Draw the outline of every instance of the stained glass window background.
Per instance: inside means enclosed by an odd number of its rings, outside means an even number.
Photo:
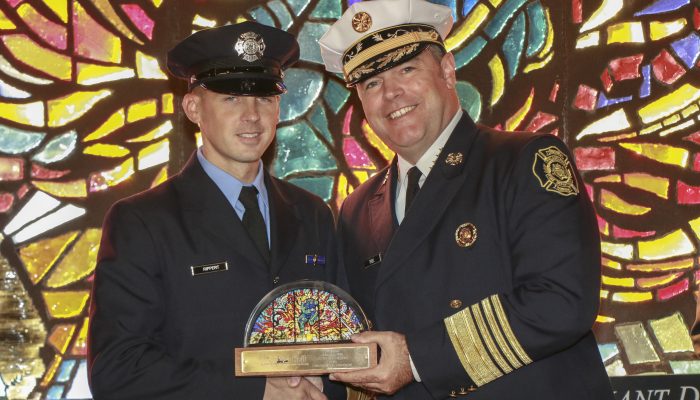
[[[249,18],[296,33],[301,44],[301,62],[287,73],[290,92],[284,96],[276,145],[265,158],[271,172],[322,196],[335,211],[351,190],[387,164],[393,155],[366,123],[355,93],[345,88],[340,77],[324,72],[316,41],[352,0],[193,1],[155,0],[0,0],[0,349],[0,398],[89,399],[86,377],[85,346],[89,293],[104,212],[115,200],[152,187],[177,171],[195,148],[197,134],[178,108],[184,85],[167,79],[162,58],[168,48],[192,31]],[[700,228],[700,127],[700,84],[697,71],[700,52],[700,11],[690,0],[627,1],[617,0],[439,0],[451,8],[457,23],[445,43],[455,55],[462,105],[475,120],[497,128],[546,132],[560,136],[573,150],[588,193],[596,204],[603,243],[601,306],[596,329],[601,354],[611,377],[650,373],[700,374],[700,361],[694,360],[688,330],[694,315],[694,297],[700,278],[698,251]]]

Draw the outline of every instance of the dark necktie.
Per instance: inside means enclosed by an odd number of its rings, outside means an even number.
[[[270,253],[267,237],[267,231],[265,223],[259,207],[257,198],[258,190],[253,186],[243,186],[239,196],[239,200],[245,208],[242,220],[242,223],[260,253],[269,265]]]
[[[411,204],[418,192],[420,188],[419,181],[422,175],[418,167],[414,166],[408,170],[408,180],[406,192],[405,204],[404,219],[407,214]]]

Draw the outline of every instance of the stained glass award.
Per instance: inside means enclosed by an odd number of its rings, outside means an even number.
[[[367,344],[351,343],[351,335],[367,330],[369,325],[366,316],[355,300],[340,288],[327,282],[303,280],[283,285],[271,291],[260,301],[251,314],[245,328],[244,347],[235,349],[235,376],[296,376],[319,375],[335,372],[367,368],[377,365],[377,343]]]

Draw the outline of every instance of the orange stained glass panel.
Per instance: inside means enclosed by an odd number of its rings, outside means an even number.
[[[75,240],[78,235],[79,231],[70,231],[59,236],[43,239],[32,243],[19,249],[19,256],[33,284],[37,284],[54,264],[63,253],[66,248]]]
[[[41,46],[24,34],[10,34],[1,37],[9,52],[21,62],[54,78],[65,81],[71,80],[72,76],[72,62],[70,57],[60,54],[54,51]]]
[[[59,98],[47,102],[49,119],[48,125],[51,127],[60,127],[80,118],[92,108],[96,104],[101,100],[106,98],[112,94],[111,90],[103,89],[105,90],[93,91],[75,92]]]
[[[43,295],[47,313],[50,318],[68,318],[75,317],[81,314],[86,305],[89,298],[89,291],[85,290],[79,290],[75,291],[43,291]]]
[[[71,355],[85,356],[87,351],[87,340],[89,321],[89,317],[84,317],[82,325],[71,350]]]
[[[106,29],[92,18],[78,1],[73,1],[74,53],[89,59],[117,64],[121,62],[122,56],[121,39]]]
[[[75,331],[77,327],[73,324],[60,324],[55,326],[54,326],[47,340],[60,354],[64,354],[68,347]]]
[[[684,272],[678,272],[676,273],[672,273],[661,276],[656,277],[644,278],[637,278],[637,284],[638,288],[643,289],[651,289],[669,284],[684,275]]]
[[[631,271],[650,272],[658,272],[680,270],[687,270],[693,268],[694,264],[693,258],[687,258],[673,261],[652,263],[638,264],[629,264],[626,268]]]
[[[38,12],[30,3],[22,3],[17,9],[17,13],[31,30],[44,40],[48,44],[53,47],[61,50],[65,50],[67,46],[67,30],[65,26],[54,22]]]
[[[52,271],[46,282],[47,286],[53,288],[59,288],[77,281],[91,274],[95,270],[98,249],[101,236],[101,229],[97,228],[91,228],[86,230],[60,262]]]

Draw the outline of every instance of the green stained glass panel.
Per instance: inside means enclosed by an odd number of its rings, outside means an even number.
[[[511,80],[516,75],[525,43],[525,15],[521,11],[515,19],[511,28],[507,35],[502,47],[507,65],[508,76]]]
[[[328,141],[330,143],[334,142],[331,133],[328,128],[328,122],[325,111],[322,105],[317,104],[313,109],[309,118],[314,127],[319,130]]]
[[[45,136],[45,133],[30,132],[2,125],[0,125],[0,152],[11,154],[22,154],[34,148],[39,145]]]
[[[325,100],[327,104],[332,110],[336,114],[342,107],[346,102],[350,95],[350,91],[345,87],[339,83],[333,80],[328,80],[323,95]]]
[[[262,24],[270,26],[276,26],[273,17],[262,7],[258,7],[251,10],[250,14],[254,20]]]
[[[268,7],[272,10],[279,21],[281,25],[280,28],[284,30],[288,29],[293,23],[293,19],[286,6],[279,0],[275,0],[268,3]]]
[[[507,0],[498,10],[493,18],[486,27],[485,31],[491,39],[495,39],[506,26],[507,22],[512,18],[515,13],[527,0]]]
[[[458,81],[456,87],[460,100],[461,106],[470,116],[475,121],[479,121],[482,105],[481,100],[481,96],[477,89],[470,83],[462,81]]]
[[[285,177],[290,174],[295,173],[302,173],[308,171],[328,171],[336,168],[336,164],[335,160],[326,147],[315,135],[311,127],[305,121],[294,125],[278,129],[277,134],[277,155],[274,165],[274,175],[280,177]]]
[[[303,27],[299,35],[298,39],[300,47],[300,59],[320,64],[323,63],[320,52],[320,48],[318,44],[318,41],[323,34],[329,29],[330,24],[307,22]]]
[[[294,179],[291,179],[288,181],[300,187],[317,195],[326,201],[329,201],[331,198],[334,181],[333,177],[314,177]]]
[[[471,62],[475,57],[481,53],[487,43],[487,41],[481,37],[477,37],[461,50],[454,54],[456,66],[457,69],[461,68],[465,66]]]
[[[36,154],[32,159],[46,164],[56,162],[65,159],[75,149],[77,140],[77,134],[75,131],[71,131],[54,138],[42,149],[40,153]]]
[[[287,0],[287,2],[292,9],[295,15],[299,15],[309,4],[311,0]],[[331,0],[322,0],[325,1],[333,1]]]
[[[319,97],[323,82],[321,73],[313,71],[302,69],[291,68],[285,72],[285,81],[287,85],[288,92],[282,96],[280,107],[280,122],[292,120],[298,117],[309,110],[316,99]]]
[[[315,8],[311,15],[312,18],[323,18],[336,19],[341,17],[342,11],[341,6],[341,2],[337,0],[325,0],[319,2]]]
[[[528,44],[526,54],[529,58],[541,50],[546,40],[547,32],[547,21],[544,9],[539,1],[529,4],[527,7],[528,23],[529,30],[528,35]]]

